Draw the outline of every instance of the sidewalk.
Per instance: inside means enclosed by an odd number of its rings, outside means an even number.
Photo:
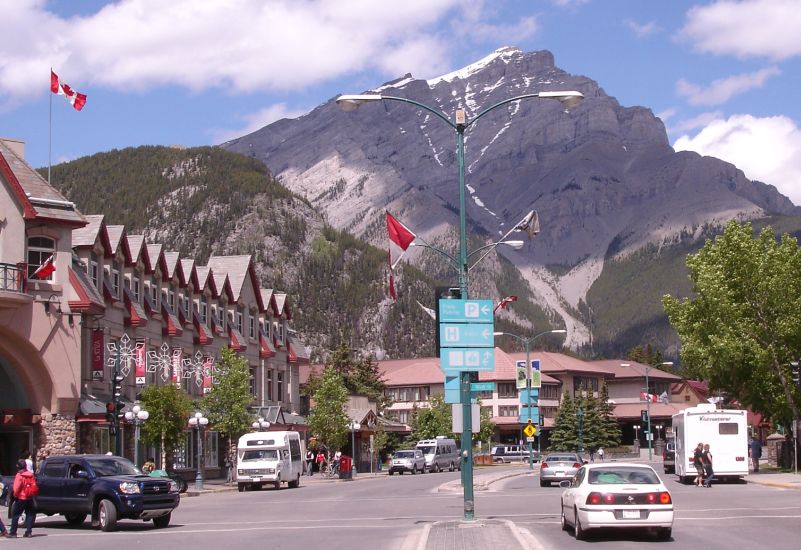
[[[777,487],[789,489],[801,490],[801,474],[788,473],[784,473],[760,467],[760,472],[756,473],[751,472],[744,478],[747,483],[752,483],[767,486]]]
[[[221,478],[204,479],[202,491],[195,490],[195,479],[188,481],[188,490],[181,496],[191,497],[222,492],[238,490],[236,483],[231,484],[227,484],[225,479]],[[314,485],[322,483],[344,483],[363,480],[376,479],[387,475],[386,471],[371,473],[358,473],[351,479],[327,478],[319,474],[311,476],[301,476],[300,483],[301,487],[305,485]],[[272,486],[268,486],[263,490],[271,490]],[[283,485],[284,490],[287,487]]]

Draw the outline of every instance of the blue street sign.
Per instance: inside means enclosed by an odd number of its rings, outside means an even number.
[[[445,376],[444,395],[444,402],[450,404],[461,403],[460,392],[460,376]]]
[[[495,382],[480,382],[478,383],[472,383],[470,388],[471,392],[478,392],[495,391]]]
[[[528,407],[520,407],[519,416],[519,424],[526,424],[529,419],[529,414]],[[539,424],[539,408],[531,406],[531,415],[530,417],[533,424]]]
[[[491,323],[494,321],[493,314],[493,302],[490,300],[439,300],[439,322],[446,322],[477,323]]]
[[[531,405],[536,406],[538,402],[538,395],[539,391],[537,388],[533,388],[530,390],[523,389],[519,390],[519,400],[522,405],[528,405],[528,392],[531,391]]]
[[[489,323],[474,324],[444,323],[440,323],[439,327],[440,333],[440,344],[442,348],[455,347],[477,347],[494,348],[493,324]]]
[[[490,371],[494,370],[494,348],[442,348],[440,352],[440,368],[444,371],[446,375],[454,375],[461,371]]]

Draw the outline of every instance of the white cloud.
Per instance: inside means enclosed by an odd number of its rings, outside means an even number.
[[[779,61],[801,55],[801,11],[798,0],[747,0],[743,1],[719,0],[708,5],[696,6],[687,12],[686,24],[678,33],[678,38],[692,43],[698,51],[720,55],[732,55],[740,58],[757,57],[765,57]]]
[[[442,24],[459,18],[463,8],[458,0],[406,0],[400,3],[366,2],[355,0],[289,2],[282,0],[239,0],[235,2],[208,2],[193,0],[120,0],[92,14],[64,19],[48,11],[44,0],[21,0],[5,4],[0,22],[0,102],[11,104],[46,94],[46,74],[51,66],[69,83],[82,91],[101,86],[128,91],[146,91],[159,86],[180,86],[196,91],[218,88],[237,93],[298,90],[357,71],[374,70],[391,79],[411,70],[414,74],[449,68],[450,29]]]
[[[241,119],[246,122],[244,127],[237,129],[213,129],[208,132],[212,137],[214,143],[218,144],[249,134],[271,123],[284,118],[292,119],[306,114],[309,110],[289,110],[284,103],[280,103],[271,105],[256,112],[245,115]]]
[[[648,36],[654,33],[658,30],[658,27],[654,21],[650,21],[647,23],[641,24],[635,21],[630,19],[625,19],[624,23],[629,29],[633,31],[638,38],[643,38]]]
[[[700,128],[703,128],[720,119],[724,116],[721,111],[714,111],[712,112],[705,112],[695,116],[693,118],[681,120],[670,128],[670,132],[686,132]]]
[[[682,79],[677,82],[676,89],[679,96],[685,97],[690,105],[698,105],[711,106],[724,104],[732,97],[756,88],[761,88],[769,77],[782,74],[778,67],[772,66],[755,72],[742,74],[715,80],[705,88]]]
[[[726,119],[718,119],[711,123],[693,137],[686,135],[680,137],[674,144],[674,149],[695,151],[702,155],[716,157],[729,162],[741,169],[749,179],[754,179],[773,185],[797,205],[801,205],[801,129],[789,118],[782,116],[759,118],[748,115],[734,115]]]

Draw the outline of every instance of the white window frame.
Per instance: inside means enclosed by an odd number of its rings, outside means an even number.
[[[51,237],[40,235],[36,235],[27,237],[27,250],[28,272],[28,278],[31,278],[33,274],[51,255],[54,256],[56,251],[56,241]],[[42,241],[49,241],[51,245],[47,245],[43,242],[39,242],[31,245],[32,241],[39,239]],[[41,279],[47,281],[52,281],[54,276],[55,271],[46,279]]]
[[[111,276],[112,292],[115,298],[120,296],[121,278],[121,272],[117,262],[113,261],[111,267]]]
[[[138,274],[134,273],[132,277],[132,291],[135,299],[138,304],[141,300],[141,280]]]

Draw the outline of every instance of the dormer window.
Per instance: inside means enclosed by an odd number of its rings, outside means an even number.
[[[159,285],[157,280],[155,276],[151,277],[150,292],[151,298],[154,304],[158,304],[159,302],[158,298],[159,294]]]
[[[119,297],[120,293],[120,273],[119,264],[114,260],[111,267],[111,276],[112,292],[115,297]]]
[[[235,325],[237,329],[240,334],[243,332],[243,314],[241,311],[237,310],[235,314]]]
[[[140,302],[141,298],[141,280],[138,275],[134,275],[132,279],[132,290],[134,297],[137,302]]]
[[[254,338],[256,338],[256,329],[255,327],[256,323],[256,319],[254,315],[249,315],[248,322],[249,320],[249,337],[253,339]]]
[[[96,254],[92,253],[88,263],[87,274],[95,288],[98,289],[99,287],[99,265]]]
[[[200,308],[199,314],[200,312],[201,321],[203,324],[207,324],[208,306],[206,297],[205,296],[200,299]]]
[[[175,292],[171,287],[168,292],[168,303],[172,312],[176,312],[176,296]]]

